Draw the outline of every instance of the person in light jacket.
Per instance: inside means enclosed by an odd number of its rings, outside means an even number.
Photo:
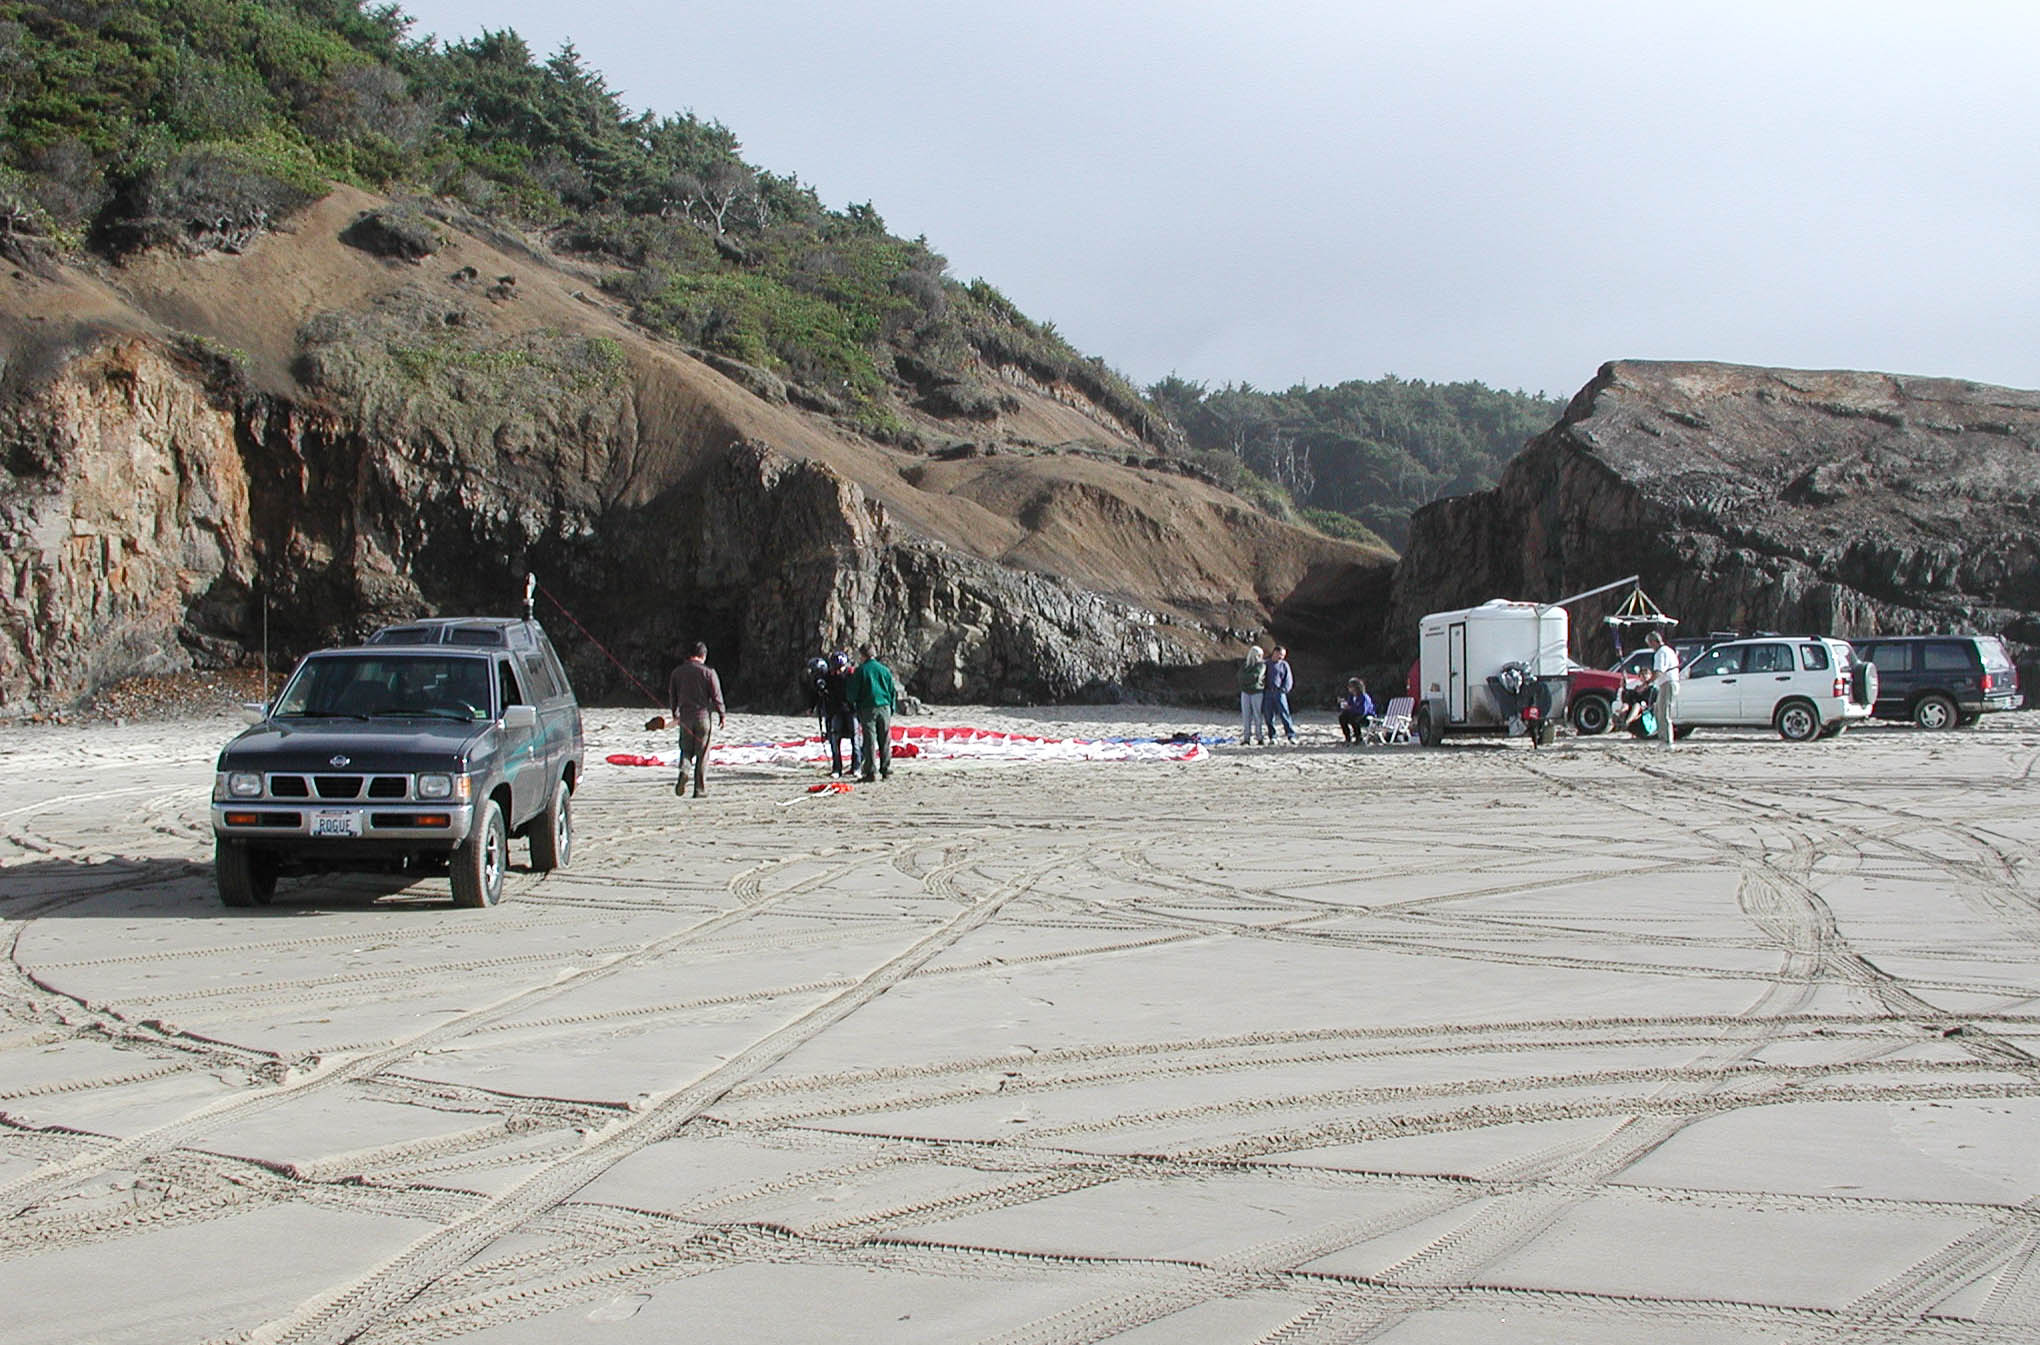
[[[1266,680],[1266,664],[1261,646],[1252,645],[1238,670],[1242,724],[1242,745],[1250,745],[1258,742],[1261,719],[1261,704]]]

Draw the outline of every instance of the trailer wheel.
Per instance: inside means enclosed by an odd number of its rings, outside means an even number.
[[[1416,711],[1414,723],[1415,734],[1420,744],[1428,748],[1439,746],[1442,741],[1442,726],[1436,722],[1428,703]]]

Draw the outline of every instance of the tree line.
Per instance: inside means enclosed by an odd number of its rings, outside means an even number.
[[[509,28],[449,43],[411,37],[412,21],[396,5],[355,0],[0,0],[0,252],[19,260],[68,252],[121,256],[142,247],[237,248],[340,180],[506,222],[604,266],[608,285],[649,329],[787,381],[803,402],[875,436],[913,445],[924,437],[901,413],[913,407],[963,428],[994,419],[1012,399],[978,374],[986,363],[1080,391],[1158,454],[1186,457],[1267,507],[1345,534],[1401,541],[1410,509],[1430,499],[1490,483],[1500,462],[1556,416],[1556,403],[1467,383],[1438,385],[1390,379],[1276,393],[1168,379],[1144,390],[1024,314],[986,280],[959,283],[927,240],[895,237],[871,202],[830,209],[807,183],[746,162],[737,135],[714,119],[631,110],[569,43],[543,59]]]

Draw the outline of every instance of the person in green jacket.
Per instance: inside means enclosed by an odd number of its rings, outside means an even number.
[[[892,671],[878,658],[876,646],[867,644],[862,649],[863,661],[851,676],[848,692],[849,700],[864,730],[860,765],[862,782],[872,782],[880,778],[889,778],[891,754],[890,730],[894,711],[898,701],[898,687]]]

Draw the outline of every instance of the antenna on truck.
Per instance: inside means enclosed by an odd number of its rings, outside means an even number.
[[[523,602],[524,610],[524,620],[530,621],[535,619],[535,595],[537,583],[535,573],[527,572]]]

